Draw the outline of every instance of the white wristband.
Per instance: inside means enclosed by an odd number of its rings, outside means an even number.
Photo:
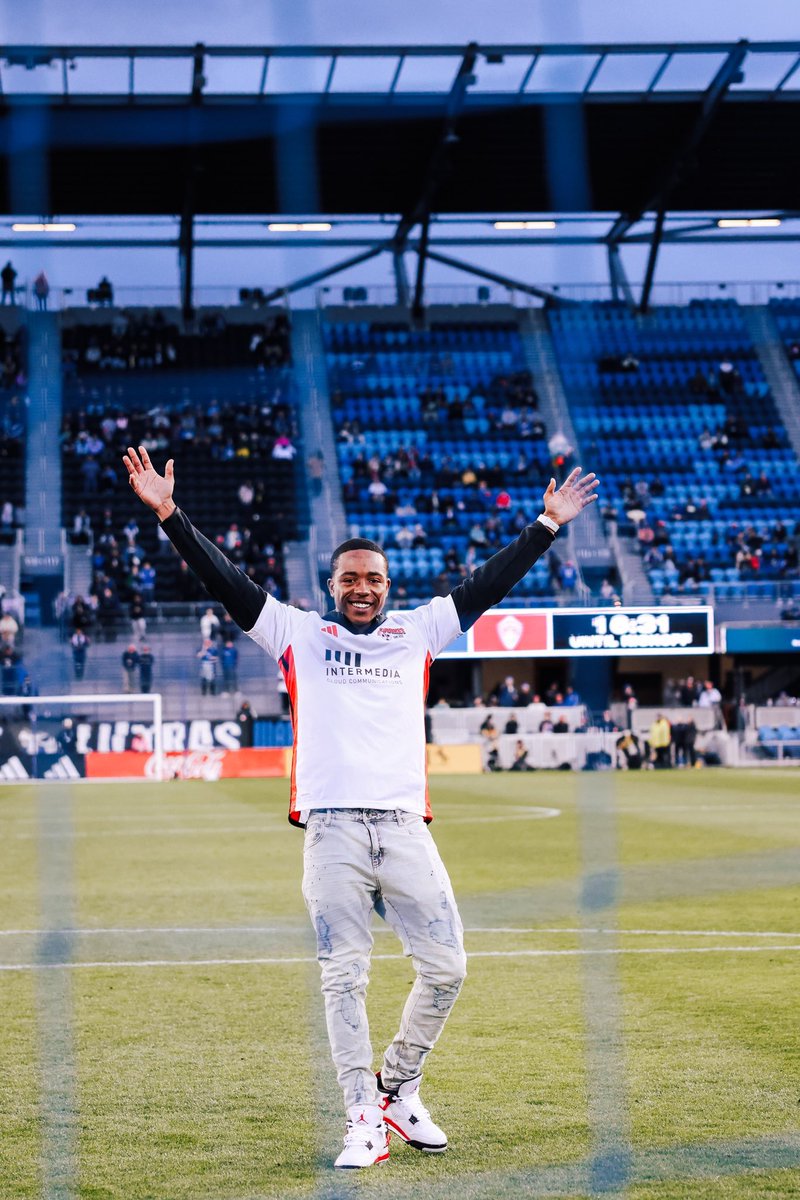
[[[537,517],[537,521],[547,528],[550,532],[556,535],[560,527],[554,520],[545,514],[541,514]]]

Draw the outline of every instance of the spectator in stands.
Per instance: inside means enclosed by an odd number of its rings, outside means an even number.
[[[15,289],[17,274],[10,260],[5,265],[0,272],[0,282],[2,285],[2,298],[0,301],[4,307],[7,303],[11,305],[15,305]]]
[[[48,306],[48,300],[50,292],[50,285],[44,270],[38,273],[34,280],[33,291],[38,311],[45,311]]]
[[[89,542],[91,531],[91,519],[85,508],[81,508],[76,514],[73,520],[72,531],[70,540],[72,544],[85,545]]]
[[[633,714],[638,707],[638,699],[632,684],[628,683],[623,686],[623,701],[626,711],[626,722],[628,730],[632,728],[633,718]]]
[[[605,577],[600,586],[600,596],[604,601],[615,602],[620,599],[609,578]]]
[[[703,685],[697,700],[697,705],[699,708],[712,710],[714,714],[716,728],[722,728],[723,725],[721,703],[722,705],[722,697],[720,691],[712,681],[706,680]]]
[[[205,639],[201,648],[196,654],[199,661],[201,690],[202,695],[216,695],[217,670],[219,657],[216,647],[211,639]]]
[[[514,677],[509,675],[503,681],[498,691],[498,705],[501,707],[512,708],[517,706],[519,698],[519,694],[516,686]]]
[[[220,623],[219,619],[212,608],[208,607],[202,615],[200,619],[200,628],[201,638],[204,644],[211,641],[216,637],[219,629]]]
[[[149,693],[152,686],[152,682],[154,658],[150,647],[146,643],[141,646],[139,657],[140,691],[145,694]]]
[[[649,730],[648,741],[654,756],[654,766],[658,769],[665,769],[671,767],[671,724],[663,713],[658,713]]]
[[[510,770],[519,772],[536,770],[527,760],[529,751],[522,740],[518,739],[515,746],[514,757]]]
[[[479,731],[488,744],[493,744],[499,736],[499,732],[494,724],[493,717],[490,712],[479,727]]]
[[[111,642],[116,641],[118,623],[121,614],[119,599],[115,589],[109,580],[101,589],[97,598],[97,614],[104,641]]]
[[[552,733],[562,734],[570,732],[570,727],[563,714],[559,714],[558,718],[553,725]]]
[[[322,492],[325,469],[324,455],[321,449],[309,456],[307,463],[311,494],[315,497],[320,496]]]
[[[113,304],[113,286],[107,277],[103,276],[99,282],[96,289],[96,297],[98,304],[102,307],[111,307]]]
[[[553,467],[559,469],[566,469],[570,464],[574,450],[568,439],[562,430],[556,430],[548,440],[548,449]]]
[[[70,640],[75,678],[78,680],[83,680],[85,670],[89,641],[82,629],[78,628],[73,633]]]
[[[248,749],[253,747],[254,741],[254,721],[256,714],[252,709],[249,701],[245,699],[241,703],[236,718],[239,724],[240,730],[240,745],[242,749]]]
[[[127,693],[131,693],[136,691],[136,675],[140,661],[140,657],[135,645],[131,642],[123,652],[122,656],[123,678],[123,690]]]
[[[504,734],[514,734],[518,732],[519,727],[516,715],[513,711],[506,722],[504,729]]]
[[[694,720],[690,718],[686,721],[675,723],[672,727],[672,741],[675,758],[675,766],[679,768],[689,766],[693,768],[696,764],[696,753],[695,746],[697,734],[697,730]]]
[[[238,650],[233,640],[228,638],[223,644],[221,655],[221,661],[223,676],[223,696],[236,692],[238,688],[237,670],[238,664]]]
[[[4,612],[0,618],[0,641],[4,650],[14,651],[17,636],[19,632],[19,625],[15,618],[11,612]]]
[[[533,695],[531,683],[527,681],[522,681],[519,687],[517,707],[528,707],[533,703],[539,703],[539,697]]]
[[[615,743],[618,756],[618,765],[630,770],[638,770],[642,768],[643,757],[638,737],[630,730],[626,730]]]
[[[228,641],[236,642],[239,638],[240,630],[229,614],[224,611],[217,631],[216,638],[223,645]],[[303,602],[298,602],[296,606],[301,607]]]
[[[155,599],[156,577],[156,571],[148,559],[144,559],[139,574],[139,586],[145,603],[152,603]]]
[[[563,700],[564,707],[578,707],[582,703],[580,695],[570,684],[566,688]]]
[[[565,594],[569,595],[574,593],[576,589],[578,580],[577,569],[574,563],[568,560],[561,565],[559,576],[559,581],[561,589]]]
[[[93,495],[97,493],[100,474],[100,465],[93,455],[87,455],[81,465],[80,472],[82,477],[84,492],[88,495]]]
[[[550,733],[554,731],[554,724],[551,713],[549,711],[545,711],[543,718],[539,725],[539,733]]]
[[[131,595],[129,607],[129,613],[133,635],[141,641],[146,635],[146,611],[144,597],[140,591],[134,590]]]
[[[289,461],[293,460],[297,453],[297,449],[288,437],[284,435],[276,439],[272,449],[272,459],[281,460]]]

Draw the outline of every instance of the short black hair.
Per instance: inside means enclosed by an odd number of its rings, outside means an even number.
[[[330,560],[330,572],[332,577],[335,572],[341,554],[349,551],[360,550],[370,551],[378,554],[385,560],[387,576],[389,567],[386,554],[382,547],[374,541],[363,538],[351,538],[340,544],[334,551]]]

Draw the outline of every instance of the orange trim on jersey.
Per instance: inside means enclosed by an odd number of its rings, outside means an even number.
[[[301,827],[300,814],[296,806],[296,772],[298,756],[297,699],[297,681],[293,651],[291,645],[286,648],[279,661],[279,668],[283,676],[289,700],[294,746],[292,761],[290,787],[289,822]]]
[[[425,814],[424,819],[426,823],[430,823],[433,819],[429,793],[427,754],[427,746],[425,752]],[[428,652],[426,656],[423,679],[423,714],[424,714],[428,696],[430,668],[432,661],[432,655]]]

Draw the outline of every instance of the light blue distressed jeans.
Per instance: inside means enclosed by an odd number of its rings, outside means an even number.
[[[316,933],[328,1032],[337,1076],[344,1093],[345,1107],[379,1102],[366,1011],[366,998],[373,938],[370,927],[373,909],[397,934],[416,971],[416,979],[403,1010],[399,1030],[384,1054],[381,1072],[384,1085],[390,1089],[420,1074],[426,1057],[437,1040],[461,988],[466,972],[463,929],[446,869],[423,818],[401,810],[330,809],[311,812],[305,833],[303,895]]]

